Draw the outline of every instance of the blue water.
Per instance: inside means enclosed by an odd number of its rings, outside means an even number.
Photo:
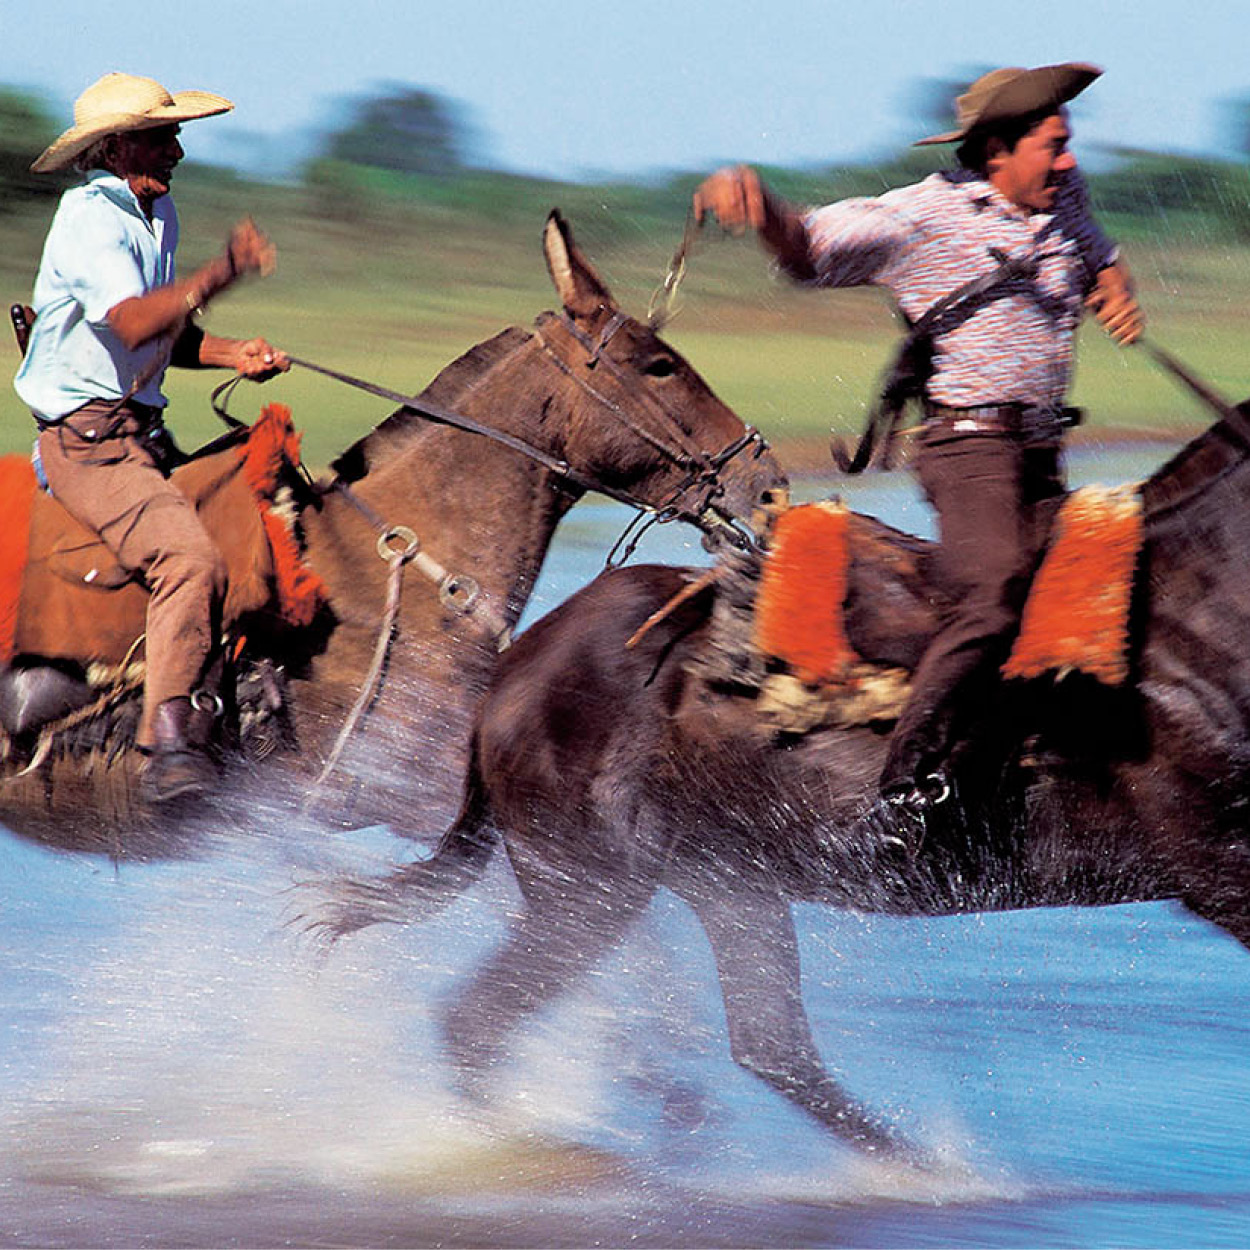
[[[224,833],[198,860],[146,864],[51,852],[0,832],[0,1057],[0,1245],[1250,1246],[1249,953],[1167,903],[928,920],[852,915],[807,905],[797,908],[808,1008],[823,1055],[850,1089],[942,1157],[934,1175],[869,1162],[835,1143],[730,1062],[710,950],[685,905],[663,894],[625,946],[520,1038],[486,1120],[458,1100],[435,1039],[436,1011],[493,945],[518,898],[502,857],[477,888],[426,927],[369,930],[324,961],[289,927],[292,882],[331,865],[378,869],[412,851],[380,828],[346,835],[301,826],[284,813],[253,812],[246,832]],[[592,576],[622,515],[613,505],[585,504],[570,518],[539,586],[530,620]],[[918,532],[929,519],[902,474],[856,486],[853,504]],[[1140,476],[1164,449],[1076,456],[1073,481]],[[697,562],[706,558],[683,530],[654,533],[639,558]]]

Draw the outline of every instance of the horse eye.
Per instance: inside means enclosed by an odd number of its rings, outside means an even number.
[[[676,363],[673,358],[666,356],[657,356],[646,363],[643,367],[643,371],[646,375],[654,377],[670,377],[676,370]]]

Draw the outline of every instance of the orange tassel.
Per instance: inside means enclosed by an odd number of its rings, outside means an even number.
[[[1072,493],[1057,516],[1052,543],[1036,575],[1023,615],[1020,633],[1002,674],[1010,678],[1033,678],[1054,670],[1079,669],[1110,685],[1120,685],[1128,678],[1128,633],[1133,580],[1143,536],[1142,502],[1136,489],[1087,487]]]
[[[279,612],[283,620],[295,626],[308,625],[328,595],[324,582],[303,560],[290,526],[270,508],[284,465],[299,463],[301,436],[294,428],[290,408],[273,402],[263,409],[240,453],[244,475],[255,496],[273,555],[276,592]]]
[[[848,541],[848,511],[841,503],[820,503],[789,508],[776,522],[772,548],[765,563],[754,614],[755,645],[763,653],[784,661],[801,681],[810,684],[836,680],[857,657],[844,631],[843,605],[847,592],[850,561]]]

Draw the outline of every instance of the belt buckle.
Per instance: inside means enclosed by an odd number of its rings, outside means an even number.
[[[1027,405],[1020,412],[1020,430],[1026,441],[1031,444],[1044,444],[1060,439],[1065,428],[1062,410],[1053,406]]]

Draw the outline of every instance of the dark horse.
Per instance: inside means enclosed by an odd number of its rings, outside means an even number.
[[[450,1047],[467,1074],[483,1073],[514,1027],[549,1001],[619,938],[661,885],[691,904],[715,952],[735,1059],[836,1133],[865,1147],[897,1144],[892,1134],[835,1083],[816,1050],[801,1000],[798,949],[789,905],[796,900],[911,915],[1173,899],[1250,945],[1250,843],[1246,822],[1250,744],[1250,669],[1241,652],[1250,622],[1250,403],[1197,438],[1143,486],[1146,524],[1132,629],[1132,680],[1118,693],[1075,678],[1017,684],[984,714],[997,729],[1034,739],[980,794],[962,794],[961,818],[935,824],[914,854],[887,838],[873,793],[886,739],[872,728],[828,730],[786,740],[762,733],[749,700],[712,690],[689,664],[707,648],[714,590],[692,598],[627,650],[631,633],[690,580],[687,570],[645,565],[606,573],[526,632],[502,666],[480,711],[463,811],[432,857],[377,880],[343,882],[315,920],[324,935],[336,938],[375,921],[408,922],[429,914],[475,878],[501,835],[527,904],[504,943],[451,1004],[445,1024]],[[924,543],[860,517],[848,602],[848,630],[860,654],[913,663],[934,621]]]
[[[424,407],[457,413],[501,435],[491,439],[402,408],[342,454],[301,514],[307,562],[328,587],[328,606],[314,626],[274,638],[271,653],[285,666],[296,749],[255,769],[257,787],[268,801],[285,784],[299,801],[328,760],[374,662],[391,580],[390,548],[379,550],[377,523],[412,531],[428,558],[476,590],[475,616],[466,617],[414,568],[407,572],[380,688],[315,800],[319,816],[360,825],[387,821],[397,833],[422,832],[446,789],[446,816],[454,811],[465,766],[472,712],[500,655],[500,637],[481,620],[511,630],[529,597],[557,524],[588,487],[712,528],[729,521],[745,524],[785,499],[785,475],[765,445],[719,400],[692,367],[649,327],[623,314],[558,213],[546,222],[542,246],[562,310],[540,314],[532,327],[509,327],[449,365],[420,396]],[[84,758],[56,755],[29,775],[0,780],[0,821],[15,831],[76,848],[129,851],[143,845],[146,826],[159,847],[170,817],[153,818],[136,798],[134,754],[98,751]],[[540,452],[540,460],[516,448],[519,441]]]

